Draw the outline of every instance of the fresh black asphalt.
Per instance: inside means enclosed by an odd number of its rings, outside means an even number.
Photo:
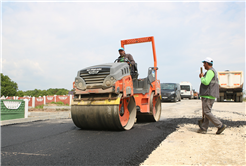
[[[5,126],[1,126],[1,164],[4,165],[138,165],[143,162],[154,149],[170,134],[175,131],[178,125],[187,124],[197,124],[197,118],[178,118],[161,121],[154,123],[138,123],[129,131],[107,131],[81,130],[75,127],[71,119],[50,120]],[[221,121],[231,127],[238,127],[241,125],[246,125],[246,121],[231,121],[223,120]]]

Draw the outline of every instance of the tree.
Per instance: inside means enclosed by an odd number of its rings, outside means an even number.
[[[63,88],[61,89],[59,89],[56,94],[57,95],[67,95],[68,94],[68,90],[67,90]]]
[[[25,96],[25,93],[21,90],[19,90],[17,93],[18,98],[19,97],[21,97]]]
[[[3,75],[1,72],[1,96],[5,95],[3,96],[7,97],[5,96],[13,96],[17,95],[18,86],[16,82],[12,81],[11,80],[7,75]]]
[[[57,88],[53,89],[51,88],[47,90],[42,90],[38,89],[23,91],[25,97],[26,96],[35,96],[33,97],[46,96],[61,95],[66,95],[68,94],[68,90],[63,88],[59,89]],[[23,92],[17,91],[20,92],[19,94],[23,94],[22,93]]]

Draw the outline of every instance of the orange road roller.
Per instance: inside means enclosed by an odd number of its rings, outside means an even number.
[[[138,75],[137,70],[132,70],[133,68],[128,63],[122,62],[109,63],[87,67],[77,72],[77,76],[73,84],[74,89],[74,96],[71,107],[71,114],[74,124],[79,128],[84,129],[107,130],[130,130],[133,126],[137,119],[138,122],[155,122],[159,120],[161,115],[161,101],[160,97],[161,93],[160,82],[157,78],[157,62],[154,39],[152,35],[151,37],[147,37],[123,40],[121,40],[121,47],[130,44],[142,43],[147,42],[152,42],[153,55],[154,61],[154,66],[148,68],[148,74],[146,78],[138,79],[132,76],[132,74]]]

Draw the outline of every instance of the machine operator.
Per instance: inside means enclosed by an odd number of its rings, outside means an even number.
[[[130,68],[131,72],[132,79],[137,79],[138,76],[137,67],[132,55],[130,54],[126,54],[124,48],[122,48],[122,47],[118,49],[120,56],[118,58],[118,62],[127,62]]]

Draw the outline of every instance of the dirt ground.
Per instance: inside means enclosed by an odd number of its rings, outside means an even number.
[[[197,125],[191,124],[183,124],[174,132],[167,137],[149,156],[141,165],[246,165],[245,157],[246,158],[245,152],[246,140],[245,126],[228,127],[222,134],[216,135],[217,128],[210,124],[207,134],[200,134],[196,132],[199,128]],[[183,100],[178,103],[162,103],[162,113],[161,120],[163,121],[176,118],[182,118],[201,117],[201,100]],[[225,102],[215,102],[213,108],[212,113],[219,119],[231,121],[245,121],[245,103]]]

